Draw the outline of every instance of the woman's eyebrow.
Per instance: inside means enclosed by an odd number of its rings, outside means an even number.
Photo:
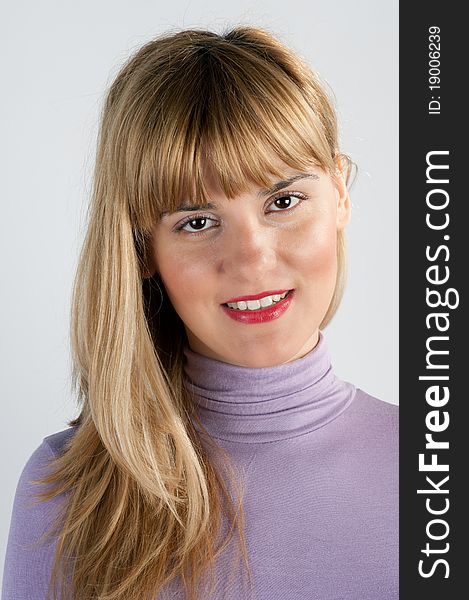
[[[259,198],[267,196],[287,187],[296,181],[309,178],[318,180],[320,178],[316,173],[308,172],[297,174],[284,180],[277,181],[272,187],[261,189],[256,196]],[[205,204],[198,204],[196,205],[183,202],[171,214],[182,212],[205,210],[212,210],[217,208],[216,204],[210,202]],[[161,217],[168,215],[169,211],[161,212]]]
[[[319,179],[319,176],[315,173],[309,172],[294,175],[288,179],[277,181],[272,187],[263,189],[258,193],[258,197],[263,197],[269,195],[287,187],[291,184],[299,180],[307,178]]]

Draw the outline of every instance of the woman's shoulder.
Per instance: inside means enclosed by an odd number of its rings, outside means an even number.
[[[374,437],[383,439],[393,440],[393,443],[398,443],[399,431],[399,406],[378,398],[358,387],[353,386],[354,390],[353,400],[342,414],[338,424],[339,426],[344,427],[349,431],[363,432],[367,439]]]
[[[48,447],[51,452],[56,456],[60,456],[65,448],[66,444],[73,436],[76,431],[77,427],[68,427],[67,429],[59,431],[44,438],[42,444]]]
[[[361,389],[362,388],[357,387],[357,392],[358,400],[370,410],[380,413],[385,414],[396,417],[399,415],[399,405],[388,401],[368,393]]]
[[[16,493],[20,493],[30,488],[32,481],[38,479],[46,474],[45,470],[50,463],[62,453],[68,440],[72,437],[76,429],[73,426],[45,437],[29,456],[23,467],[18,481]]]
[[[46,470],[53,460],[62,454],[67,442],[73,435],[76,429],[75,427],[71,427],[45,437],[29,456],[26,461],[23,467],[17,483],[16,496],[21,496],[34,489],[38,486],[33,486],[32,482],[46,475]]]
[[[360,388],[356,388],[356,395],[355,402],[371,416],[381,417],[392,421],[397,422],[399,418],[399,406],[386,400],[381,399],[367,392]]]
[[[376,437],[383,436],[398,443],[399,423],[399,406],[379,398],[357,387],[356,390],[354,400],[347,410],[349,419],[355,419],[357,427],[369,431],[368,436],[372,435],[372,431]]]
[[[53,554],[53,544],[43,539],[58,513],[60,507],[61,497],[57,496],[50,500],[38,502],[38,492],[45,488],[37,482],[48,473],[48,468],[63,450],[67,441],[73,434],[76,428],[71,427],[45,437],[29,456],[21,471],[16,487],[13,503],[4,567],[4,575],[2,591],[2,599],[23,599],[37,597],[44,597]]]
[[[21,512],[21,517],[26,519],[30,518],[37,518],[40,512],[47,509],[50,504],[49,502],[44,502],[31,504],[30,500],[33,500],[40,487],[37,481],[48,474],[48,469],[53,462],[63,451],[67,442],[73,435],[76,430],[75,426],[68,428],[45,437],[29,456],[22,469],[17,483],[13,507],[14,516],[19,517],[18,513]]]

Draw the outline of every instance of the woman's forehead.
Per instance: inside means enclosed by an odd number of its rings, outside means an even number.
[[[275,192],[274,186],[277,184],[282,184],[286,182],[292,182],[306,177],[310,177],[315,174],[319,175],[319,172],[323,170],[313,159],[308,167],[298,166],[291,166],[278,157],[274,156],[269,158],[268,163],[273,166],[274,171],[265,173],[271,187],[266,187],[251,179],[246,179],[246,190],[253,188],[259,188],[267,194]],[[223,195],[223,191],[220,179],[211,161],[203,160],[203,176],[204,184],[208,190],[219,195]]]

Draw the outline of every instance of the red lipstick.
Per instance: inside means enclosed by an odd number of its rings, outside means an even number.
[[[247,324],[252,324],[268,322],[277,319],[283,315],[290,305],[295,295],[295,289],[289,291],[285,298],[267,307],[256,310],[243,310],[231,308],[223,304],[221,306],[225,313],[233,320]],[[263,294],[264,295],[270,295],[272,292],[265,294]],[[257,294],[257,298],[263,296]],[[249,299],[257,299],[252,297],[251,298],[247,297]]]

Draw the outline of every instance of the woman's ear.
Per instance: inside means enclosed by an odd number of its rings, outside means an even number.
[[[346,181],[346,177],[342,161],[337,160],[337,166],[336,171],[333,177],[333,183],[336,191],[337,207],[337,229],[340,230],[344,228],[349,222],[351,217],[351,203]]]

